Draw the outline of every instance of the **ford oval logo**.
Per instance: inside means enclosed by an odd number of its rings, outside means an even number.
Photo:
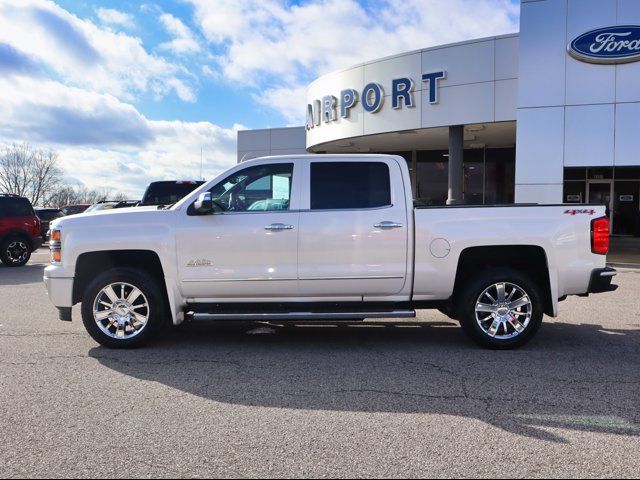
[[[593,63],[601,63],[612,64],[632,62],[640,60],[640,26],[618,26],[599,28],[580,35],[569,44],[568,49],[569,53],[575,58],[582,61]]]

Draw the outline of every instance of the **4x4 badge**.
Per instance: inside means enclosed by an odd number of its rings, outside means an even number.
[[[582,214],[595,215],[595,210],[591,209],[569,209],[565,210],[564,214],[575,215]]]

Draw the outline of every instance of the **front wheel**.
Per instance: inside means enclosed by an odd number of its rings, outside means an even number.
[[[511,269],[493,269],[482,273],[471,280],[465,287],[461,297],[461,326],[472,339],[482,346],[495,349],[508,349],[520,347],[531,340],[541,326],[544,309],[543,300],[539,287],[527,276]]]
[[[140,270],[125,268],[113,268],[100,275],[86,288],[82,300],[82,317],[85,328],[95,341],[108,348],[134,348],[146,344],[164,325],[167,312],[166,302],[157,281],[149,274]]]

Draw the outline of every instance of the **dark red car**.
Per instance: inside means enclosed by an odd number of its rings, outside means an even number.
[[[43,241],[40,228],[40,221],[36,215],[32,206],[28,199],[16,195],[0,194],[0,259],[7,267],[18,267],[27,263],[33,251],[40,247]]]

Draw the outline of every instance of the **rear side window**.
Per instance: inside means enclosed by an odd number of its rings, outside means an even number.
[[[382,207],[391,205],[390,175],[387,164],[380,162],[316,162],[311,164],[311,185],[310,192],[311,200],[310,205],[312,210],[331,209],[358,209]]]
[[[21,198],[9,197],[0,199],[0,215],[7,217],[18,217],[33,216],[34,214],[31,204],[27,198]]]

